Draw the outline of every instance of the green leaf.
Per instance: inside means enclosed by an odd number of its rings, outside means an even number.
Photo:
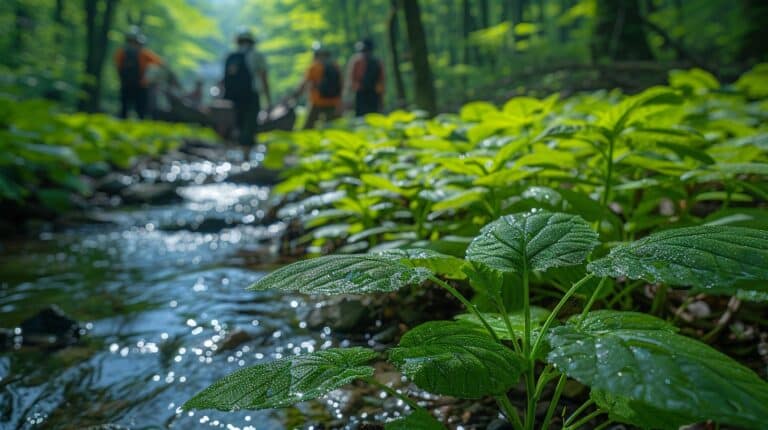
[[[374,292],[392,292],[408,285],[421,284],[430,274],[429,270],[419,267],[413,268],[389,257],[365,254],[350,254],[325,256],[298,262],[281,268],[263,277],[248,289],[256,290],[275,289],[286,291],[296,291],[307,294],[364,294]]]
[[[526,365],[523,357],[492,339],[485,330],[472,324],[444,321],[432,321],[416,327],[405,334],[397,347],[390,350],[390,359],[400,370],[404,374],[415,382],[419,387],[432,393],[472,399],[504,393],[517,382]]]
[[[416,409],[408,416],[386,423],[384,427],[386,430],[445,430],[445,427],[428,412],[422,409]]]
[[[503,314],[493,313],[482,313],[485,320],[500,339],[509,340],[513,338],[510,334],[503,317]],[[516,338],[522,338],[524,331],[524,315],[521,311],[508,314],[513,332]],[[540,326],[549,314],[549,310],[533,306],[531,309],[531,316],[532,328],[536,328]],[[484,326],[478,317],[474,313],[459,314],[454,319],[473,324],[480,328],[484,328]]]
[[[615,247],[607,256],[588,264],[588,270],[600,276],[625,277],[632,279],[642,279],[649,282],[703,288],[708,288],[729,286],[740,280],[768,280],[768,232],[749,228],[728,226],[699,226],[667,230],[652,234],[640,240]]]
[[[546,360],[568,376],[600,392],[602,407],[615,408],[614,415],[634,422],[629,411],[656,411],[655,420],[668,420],[672,426],[683,421],[690,423],[712,419],[720,423],[758,429],[768,421],[768,384],[753,372],[727,356],[700,342],[675,333],[675,328],[662,320],[642,313],[610,311],[596,311],[588,314],[582,322],[578,323],[579,317],[573,318],[565,325],[551,329],[547,336],[551,348]]]
[[[345,348],[324,350],[304,355],[289,357],[239,370],[223,378],[199,393],[183,405],[183,409],[215,409],[228,411],[242,409],[260,409],[282,407],[308,400],[314,399],[355,380],[373,376],[373,367],[364,364],[376,357],[375,351],[363,348]]]
[[[552,267],[563,267],[582,263],[598,243],[598,236],[580,216],[540,211],[504,216],[484,227],[479,235],[469,245],[466,255],[467,260],[478,261],[498,270],[522,273],[525,268],[542,271]]]
[[[408,249],[391,249],[383,251],[378,255],[393,258],[413,267],[421,267],[427,269],[432,273],[445,276],[452,279],[463,279],[467,277],[462,269],[465,263],[463,259],[448,255],[429,249],[422,249],[410,248]]]

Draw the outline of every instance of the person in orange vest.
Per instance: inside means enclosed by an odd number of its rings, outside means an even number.
[[[347,67],[348,94],[353,96],[355,108],[355,116],[359,117],[367,114],[381,111],[384,91],[384,69],[381,61],[373,55],[374,45],[372,39],[366,38],[356,43],[355,47],[357,52],[350,60]]]
[[[294,96],[296,97],[307,88],[309,89],[309,100],[310,106],[304,128],[311,129],[321,117],[326,121],[330,121],[339,117],[341,112],[342,77],[341,70],[332,57],[331,52],[316,42],[313,46],[314,54],[314,60],[305,75],[303,82],[295,92]]]
[[[163,66],[163,62],[161,58],[149,49],[143,46],[145,38],[135,26],[126,35],[125,45],[117,50],[114,58],[120,80],[121,118],[127,118],[130,110],[134,110],[139,118],[143,119],[146,115],[148,99],[148,89],[149,83],[146,78],[147,68],[151,65]]]

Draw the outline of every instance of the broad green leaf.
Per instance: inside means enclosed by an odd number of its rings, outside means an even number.
[[[632,424],[644,429],[676,430],[690,423],[691,418],[684,414],[679,414],[674,411],[665,410],[661,410],[640,402],[634,401],[625,397],[611,394],[607,392],[595,389],[591,389],[590,398],[595,401],[596,405],[602,409],[608,411],[609,417],[612,421],[627,423]]]
[[[425,249],[410,248],[406,249],[393,249],[382,251],[379,255],[392,258],[414,267],[421,267],[427,269],[432,273],[442,275],[452,279],[463,279],[467,277],[462,269],[465,264],[464,260],[453,256],[440,253],[430,249]]]
[[[494,313],[482,313],[483,317],[492,329],[500,339],[509,340],[513,338],[513,335],[517,338],[522,338],[524,333],[524,314],[520,312],[508,314],[513,333],[514,334],[510,334],[502,314]],[[532,328],[536,328],[540,326],[549,314],[549,310],[533,306],[531,309],[531,316]],[[484,328],[484,326],[478,317],[472,313],[466,313],[455,316],[456,320],[470,323],[475,325],[480,328]]]
[[[597,235],[582,218],[572,215],[539,211],[504,216],[484,227],[479,235],[469,245],[466,256],[467,260],[478,261],[498,270],[522,273],[524,269],[542,271],[552,267],[562,267],[583,263],[594,247],[598,245]]]
[[[433,211],[438,211],[463,208],[482,200],[487,193],[487,190],[480,188],[473,188],[471,189],[465,190],[452,195],[446,199],[433,205],[432,208]]]
[[[296,291],[307,294],[364,294],[374,292],[392,292],[408,285],[417,285],[424,281],[430,274],[429,270],[419,267],[413,268],[389,257],[365,254],[351,254],[325,256],[297,262],[279,269],[266,275],[248,289],[256,290],[275,289],[286,291]]]
[[[480,122],[487,114],[499,112],[496,106],[490,103],[482,101],[466,103],[460,110],[460,116],[463,121],[472,122]]]
[[[541,170],[540,168],[532,167],[524,168],[505,169],[486,175],[479,177],[474,181],[474,185],[477,185],[493,187],[507,187],[535,174]]]
[[[699,226],[667,230],[653,234],[637,241],[615,247],[607,256],[588,264],[588,270],[600,276],[625,277],[632,279],[642,279],[649,282],[702,288],[723,287],[731,285],[740,280],[768,280],[768,232],[749,228],[728,226]]]
[[[373,350],[357,348],[351,348],[322,350],[309,354],[289,357],[239,370],[216,382],[196,395],[183,405],[183,409],[215,409],[229,411],[243,409],[259,409],[283,407],[304,401],[314,399],[355,380],[373,376],[373,368],[365,364],[377,356]]]
[[[525,370],[525,361],[523,357],[492,339],[485,330],[472,324],[446,321],[432,321],[416,327],[405,334],[401,339],[399,346],[390,350],[390,359],[404,375],[413,380],[419,387],[432,393],[473,399],[485,396],[505,393],[510,387],[517,383],[521,373]]]
[[[445,430],[445,427],[428,412],[422,409],[415,410],[408,416],[386,423],[384,427],[385,430]]]
[[[768,421],[768,384],[752,371],[727,356],[700,342],[676,333],[674,327],[657,318],[642,313],[610,311],[593,311],[579,324],[579,317],[572,318],[566,325],[551,329],[548,335],[550,350],[547,361],[569,376],[597,391],[603,407],[616,407],[613,416],[633,420],[631,412],[656,412],[655,420],[670,420],[669,428],[683,421],[690,423],[712,419],[719,423],[758,429]]]

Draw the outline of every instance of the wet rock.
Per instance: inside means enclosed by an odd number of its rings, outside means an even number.
[[[173,224],[162,225],[159,229],[167,231],[176,231],[185,230],[203,233],[218,233],[222,230],[242,224],[242,219],[207,218],[206,218],[201,221],[194,221],[184,222],[180,220]]]
[[[182,197],[176,192],[176,185],[168,183],[139,183],[131,186],[123,190],[120,194],[124,202],[128,204],[145,204],[160,205],[174,203],[181,201]]]
[[[236,329],[231,331],[219,345],[218,352],[226,351],[236,349],[241,345],[254,339],[254,337],[249,333],[241,329]]]
[[[260,166],[256,166],[246,170],[242,170],[239,172],[231,174],[227,177],[227,181],[239,184],[262,185],[274,185],[278,183],[280,178],[280,171],[265,168]]]
[[[131,185],[134,181],[133,177],[120,173],[114,172],[108,174],[97,181],[94,187],[95,191],[104,193],[110,195],[114,195],[119,194]]]
[[[356,331],[354,329],[364,329],[371,321],[371,317],[372,309],[368,304],[359,299],[342,297],[329,300],[324,306],[312,309],[306,319],[307,323],[309,327],[315,329],[327,326],[335,331],[344,332]]]
[[[76,343],[80,337],[80,327],[76,320],[69,317],[60,309],[56,305],[51,305],[41,310],[35,315],[23,321],[20,326],[23,345],[36,346],[62,347]]]
[[[489,430],[513,430],[514,428],[508,421],[501,419],[496,419],[490,422],[486,429]]]
[[[103,178],[112,171],[111,166],[107,163],[102,161],[85,165],[82,171],[84,174],[93,178]]]
[[[11,330],[7,329],[0,328],[0,351],[6,349],[12,345],[13,336],[13,332]]]

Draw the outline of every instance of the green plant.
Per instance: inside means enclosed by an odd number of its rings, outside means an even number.
[[[501,217],[482,228],[469,245],[463,260],[427,250],[404,250],[374,254],[333,255],[297,262],[266,275],[252,287],[315,294],[362,294],[391,291],[427,283],[443,288],[463,303],[469,313],[450,321],[430,321],[405,332],[398,346],[387,351],[387,357],[412,383],[432,393],[470,399],[492,396],[515,429],[550,428],[567,377],[591,387],[590,399],[564,417],[563,428],[576,429],[593,420],[629,423],[646,428],[676,429],[681,425],[707,420],[747,428],[762,428],[768,420],[768,384],[749,369],[707,345],[677,333],[677,329],[668,322],[644,313],[591,309],[609,277],[619,282],[634,280],[731,294],[746,284],[765,292],[764,282],[768,280],[768,231],[732,226],[704,226],[670,229],[613,247],[607,255],[588,262],[593,250],[600,244],[597,233],[578,215],[536,210]],[[414,410],[411,416],[387,424],[387,428],[432,429],[444,428],[424,409],[402,393],[378,382],[370,363],[378,354],[365,348],[339,348],[286,358],[237,371],[196,395],[184,405],[185,409],[212,408],[226,410],[279,407],[315,398],[357,379],[369,383],[401,398]],[[530,281],[532,277],[570,267],[581,268],[586,275],[570,285],[550,312],[530,306]],[[482,312],[442,276],[457,277],[460,268],[476,292],[488,296],[495,307],[495,313]],[[564,305],[578,293],[586,299],[579,312],[561,323],[559,318]],[[537,423],[535,412],[546,386],[555,383],[555,389],[544,419]],[[513,405],[507,393],[522,379],[525,383],[526,400],[521,411]],[[501,296],[510,289],[522,295],[522,309],[510,314]],[[505,275],[515,275],[516,282],[505,282]]]

